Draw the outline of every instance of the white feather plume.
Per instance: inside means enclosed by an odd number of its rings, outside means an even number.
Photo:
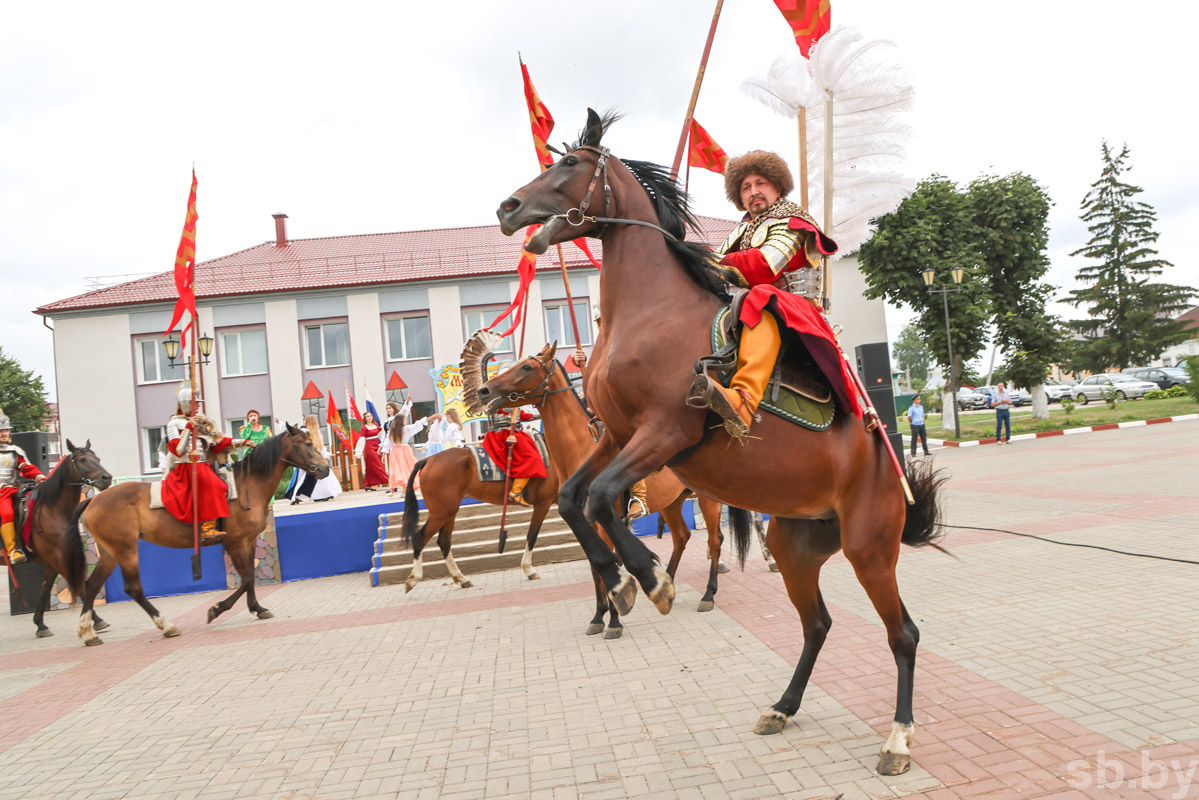
[[[902,116],[912,108],[914,93],[907,71],[894,61],[892,42],[866,39],[857,28],[839,28],[823,36],[812,49],[810,62],[792,51],[776,60],[765,77],[748,79],[741,85],[744,92],[784,116],[795,117],[803,107],[807,116],[810,213],[823,225],[824,150],[825,100],[831,95],[833,102],[833,225],[826,232],[838,243],[840,255],[852,253],[871,235],[870,220],[894,210],[915,187],[915,181],[894,171],[902,164],[911,129],[902,122]]]

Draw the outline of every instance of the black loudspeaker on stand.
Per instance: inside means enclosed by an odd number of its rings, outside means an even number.
[[[897,419],[894,398],[888,344],[884,342],[862,344],[855,348],[856,361],[858,373],[867,389],[869,403],[877,412],[901,466],[904,466],[904,446],[902,440],[902,434],[898,432]]]
[[[43,474],[47,474],[49,470],[49,442],[47,433],[40,431],[13,433],[11,438],[13,443],[24,451],[29,462],[36,466]]]

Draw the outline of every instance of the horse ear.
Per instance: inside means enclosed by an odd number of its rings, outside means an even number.
[[[90,438],[86,440],[85,445],[83,449],[91,449]]]
[[[548,357],[545,359],[547,363],[553,360],[555,357],[558,344],[556,340],[548,346],[547,344],[546,350],[548,350]],[[543,349],[543,353],[545,352]]]
[[[299,432],[299,430],[293,426],[290,422],[285,422],[286,429],[289,434],[295,434]]]
[[[74,453],[77,449],[71,442],[68,437],[66,441],[69,452]]]
[[[599,146],[603,135],[603,125],[600,117],[593,109],[587,108],[588,114],[582,144],[597,147]]]

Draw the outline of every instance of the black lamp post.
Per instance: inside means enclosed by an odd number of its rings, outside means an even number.
[[[214,339],[206,334],[196,341],[201,358],[196,361],[196,365],[209,365],[210,357],[214,343]],[[176,366],[176,360],[180,355],[180,341],[173,334],[162,343],[164,351],[172,367]],[[188,358],[180,362],[179,366],[189,367],[193,364],[192,359]]]
[[[955,266],[951,271],[955,288],[937,288],[933,286],[935,275],[935,270],[929,269],[922,272],[922,277],[930,293],[941,293],[943,298],[949,359],[948,364],[949,373],[947,382],[952,396],[953,412],[955,423],[955,438],[960,440],[960,420],[957,405],[957,388],[953,370],[953,356],[949,313],[947,297],[949,293],[956,293],[962,290],[960,286],[964,270],[959,266]]]

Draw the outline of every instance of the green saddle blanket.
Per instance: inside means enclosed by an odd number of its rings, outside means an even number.
[[[804,394],[789,384],[797,381],[787,380],[790,376],[785,373],[780,379],[777,369],[759,406],[759,411],[766,411],[796,424],[815,431],[824,431],[831,425],[835,415],[835,405],[831,391],[823,380],[823,375],[818,382],[810,376],[803,376],[805,386],[811,385]],[[726,323],[732,307],[727,305],[719,309],[714,318],[711,333],[711,344],[714,353],[727,345]],[[716,375],[722,384],[727,387],[735,369],[717,370]]]

